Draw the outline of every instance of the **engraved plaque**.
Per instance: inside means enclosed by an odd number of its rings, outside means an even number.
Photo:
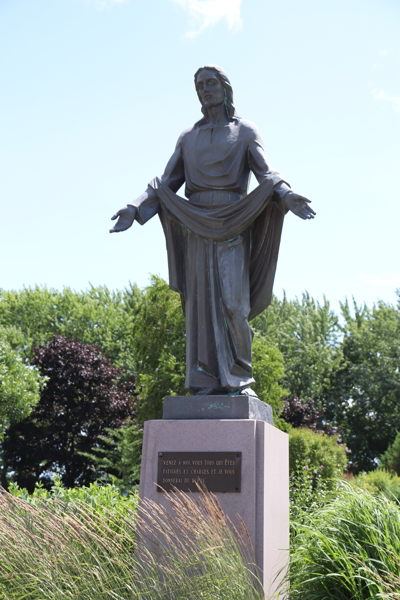
[[[203,485],[211,492],[222,492],[239,493],[241,489],[241,452],[158,452],[157,492],[172,491],[176,488],[185,492],[189,491],[194,492],[198,491],[197,482]]]

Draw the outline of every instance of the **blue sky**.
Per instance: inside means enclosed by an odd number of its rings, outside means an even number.
[[[220,64],[230,76],[239,115],[258,124],[271,164],[283,173],[294,189],[310,198],[318,218],[307,223],[289,214],[285,222],[275,287],[278,296],[284,288],[291,299],[306,289],[319,300],[325,294],[335,307],[345,296],[370,305],[379,298],[395,303],[395,289],[400,287],[400,2],[393,0],[124,0],[0,0],[0,288],[9,289],[38,284],[60,289],[67,285],[77,290],[100,284],[122,289],[131,281],[145,287],[151,272],[168,278],[164,238],[158,219],[120,234],[109,235],[112,214],[140,194],[155,175],[161,174],[181,131],[199,119],[200,111],[192,76],[201,64]]]

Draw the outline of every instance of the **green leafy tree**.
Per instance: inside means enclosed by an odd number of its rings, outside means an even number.
[[[11,425],[19,421],[28,416],[34,406],[39,402],[40,396],[40,392],[43,388],[46,380],[41,376],[37,369],[25,364],[17,351],[13,347],[17,347],[22,345],[22,338],[20,332],[15,328],[8,328],[0,327],[0,441],[3,439],[6,429]]]
[[[325,408],[330,397],[329,393],[332,386],[332,377],[338,367],[341,359],[340,340],[340,327],[337,317],[331,309],[329,303],[326,299],[322,305],[313,299],[308,293],[304,293],[301,300],[296,299],[290,302],[285,295],[282,301],[275,297],[268,309],[252,321],[254,328],[265,336],[271,343],[275,343],[284,356],[285,373],[282,382],[291,395],[299,397],[304,402],[312,400],[317,408],[321,407]]]
[[[185,373],[185,329],[184,318],[179,295],[168,288],[168,284],[159,277],[152,276],[151,284],[147,287],[138,306],[134,320],[133,342],[140,388],[140,400],[138,404],[138,419],[142,424],[145,420],[161,418],[163,398],[168,395],[185,395],[184,385]]]
[[[106,287],[92,287],[87,291],[77,293],[66,287],[62,292],[38,287],[24,289],[20,291],[8,291],[0,290],[0,325],[7,326],[16,325],[24,336],[24,354],[27,359],[31,358],[33,348],[50,341],[53,335],[60,335],[99,347],[114,364],[123,368],[129,377],[134,371],[132,348],[133,314],[142,295],[136,285],[132,285],[123,291],[111,291]]]
[[[280,416],[283,409],[283,403],[281,399],[287,392],[280,384],[284,375],[284,363],[282,354],[275,344],[270,343],[263,335],[255,334],[253,341],[252,349],[253,367],[253,375],[256,382],[253,388],[261,400],[272,407],[276,425],[281,428],[284,428],[284,424]]]
[[[53,473],[60,473],[63,483],[68,487],[87,484],[95,480],[98,475],[93,463],[84,453],[89,453],[93,446],[100,443],[99,437],[109,428],[119,428],[127,418],[135,418],[134,383],[121,381],[120,372],[93,346],[59,336],[54,336],[51,342],[36,349],[33,363],[47,379],[47,384],[41,393],[40,400],[29,416],[8,429],[3,446],[4,473],[13,473],[12,477],[20,485],[32,491],[38,479],[50,488]]]
[[[354,472],[368,471],[377,467],[379,458],[393,442],[400,427],[400,293],[398,292],[398,306],[379,302],[370,309],[365,306],[359,308],[354,302],[354,316],[351,312],[348,303],[342,305],[344,321],[343,357],[340,367],[336,372],[334,385],[335,395],[331,405],[335,404],[336,420],[340,426],[341,434],[346,444],[351,451],[351,467]]]

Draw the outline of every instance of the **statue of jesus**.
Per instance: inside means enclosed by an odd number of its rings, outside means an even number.
[[[308,199],[292,191],[286,181],[268,163],[259,131],[254,124],[239,117],[234,107],[232,86],[226,74],[220,67],[210,65],[199,68],[194,77],[196,91],[202,107],[203,118],[181,134],[163,175],[153,180],[143,194],[112,217],[118,221],[110,232],[120,232],[129,229],[135,220],[142,225],[158,213],[163,226],[167,244],[170,288],[180,293],[185,314],[186,334],[186,374],[185,387],[194,394],[207,395],[242,394],[255,395],[250,386],[255,382],[252,376],[252,334],[249,322],[270,304],[284,217],[289,210],[302,219],[313,219],[315,214]],[[252,192],[247,193],[251,171],[260,185]],[[184,183],[186,200],[176,194]]]

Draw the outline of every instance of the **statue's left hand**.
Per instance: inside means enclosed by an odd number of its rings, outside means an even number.
[[[311,201],[305,197],[298,194],[294,192],[290,192],[284,196],[284,202],[289,209],[297,216],[305,220],[309,219],[313,219],[316,213],[309,205]]]

